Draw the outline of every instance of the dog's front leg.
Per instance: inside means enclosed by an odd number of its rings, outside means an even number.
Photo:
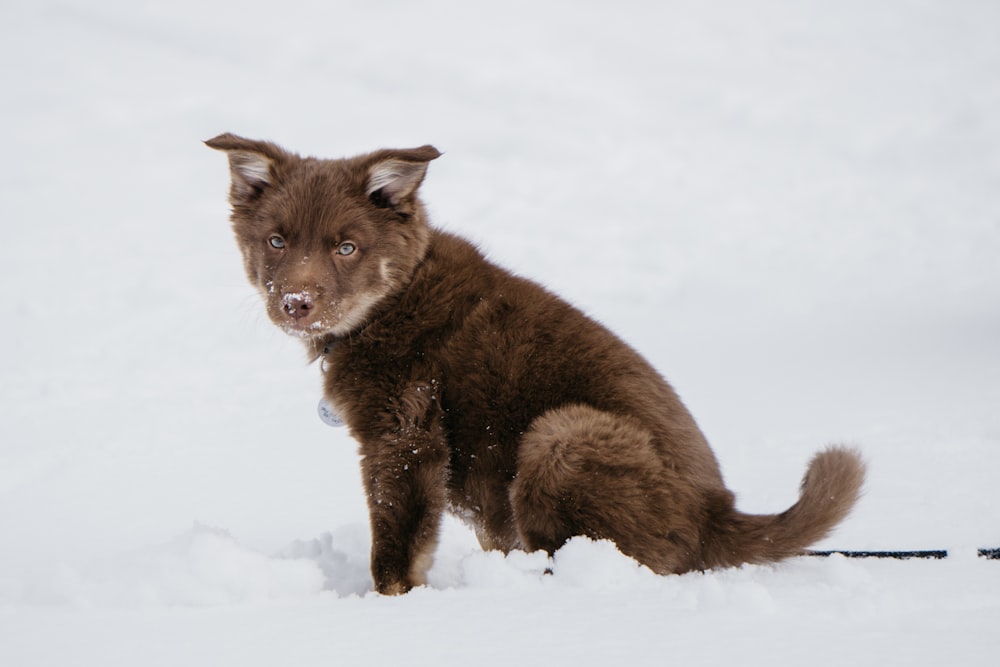
[[[394,434],[371,446],[362,447],[365,454],[362,466],[367,491],[372,535],[371,569],[376,591],[389,595],[401,594],[426,583],[426,572],[430,567],[437,544],[440,521],[446,504],[448,454],[444,441],[425,431],[411,432],[405,435]]]

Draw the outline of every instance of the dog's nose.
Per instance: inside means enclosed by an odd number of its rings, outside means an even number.
[[[295,293],[287,294],[282,297],[282,305],[285,313],[294,319],[299,320],[309,315],[314,308],[314,304],[310,295],[304,292],[302,293]]]

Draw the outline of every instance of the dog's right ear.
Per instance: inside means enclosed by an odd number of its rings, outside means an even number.
[[[207,146],[227,153],[229,160],[232,181],[230,193],[230,202],[234,205],[245,205],[255,200],[270,186],[274,184],[279,174],[279,167],[294,156],[270,142],[252,140],[226,133],[204,142]]]

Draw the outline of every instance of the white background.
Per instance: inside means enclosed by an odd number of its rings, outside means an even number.
[[[1000,565],[974,558],[975,547],[1000,546],[1000,53],[1000,6],[992,2],[492,2],[164,2],[6,0],[0,10],[0,659],[5,665],[535,664],[844,664],[972,664],[1000,649]],[[657,578],[603,544],[574,541],[551,564],[539,555],[482,554],[464,527],[448,522],[429,588],[392,600],[369,594],[366,518],[354,442],[314,417],[320,377],[295,342],[271,327],[245,278],[227,220],[227,162],[200,142],[224,131],[274,140],[295,151],[325,157],[432,143],[442,151],[421,191],[437,225],[474,239],[495,261],[550,287],[622,335],[669,378],[704,428],[744,511],[771,512],[790,506],[809,456],[830,441],[857,445],[870,463],[867,492],[856,511],[823,547],[865,549],[948,548],[954,556],[945,562],[811,561]]]

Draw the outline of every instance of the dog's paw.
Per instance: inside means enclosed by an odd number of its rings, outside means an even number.
[[[376,582],[376,592],[381,595],[390,596],[396,596],[405,594],[413,588],[408,582],[400,581],[394,581],[390,582]]]

